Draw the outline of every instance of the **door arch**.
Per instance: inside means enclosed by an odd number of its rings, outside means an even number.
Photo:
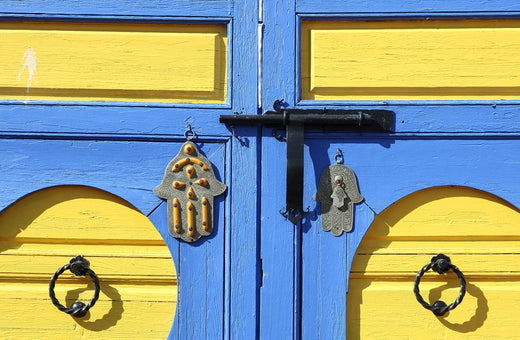
[[[175,269],[170,252],[160,235],[148,218],[123,199],[96,188],[83,186],[57,186],[38,191],[21,198],[1,212],[0,217],[0,330],[4,338],[13,339],[23,338],[37,334],[43,338],[64,339],[87,338],[167,338],[172,326],[177,300],[177,286]],[[75,318],[58,310],[51,302],[48,291],[49,280],[56,270],[68,263],[70,259],[80,254],[90,262],[90,267],[97,275],[100,281],[100,297],[84,318]],[[59,276],[54,290],[60,303],[69,308],[76,301],[89,302],[95,290],[89,277],[76,277],[68,270]]]
[[[465,338],[469,335],[485,338],[495,338],[506,337],[516,333],[518,329],[515,310],[520,302],[520,297],[517,292],[520,288],[520,210],[492,194],[466,187],[444,186],[421,190],[401,199],[377,215],[359,247],[353,262],[347,299],[347,339],[431,338],[433,333],[438,338]],[[467,291],[463,301],[457,308],[440,317],[425,309],[417,302],[413,292],[413,282],[418,271],[437,253],[445,253],[464,274],[467,282]],[[424,299],[430,304],[441,299],[450,305],[459,295],[459,281],[453,272],[441,275],[428,271],[421,280],[420,291]]]

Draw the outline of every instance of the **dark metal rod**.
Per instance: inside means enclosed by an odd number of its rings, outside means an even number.
[[[285,126],[292,123],[303,123],[307,128],[329,126],[344,127],[348,126],[362,128],[369,128],[381,131],[391,131],[393,120],[393,112],[388,110],[310,110],[288,109],[279,111],[269,111],[261,115],[220,115],[220,122],[232,125],[245,125],[260,124],[276,126]]]
[[[304,129],[303,124],[299,123],[288,124],[286,128],[287,144],[287,167],[286,171],[287,175],[286,184],[286,207],[288,214],[288,218],[295,224],[300,220],[303,212],[303,197],[304,161]]]

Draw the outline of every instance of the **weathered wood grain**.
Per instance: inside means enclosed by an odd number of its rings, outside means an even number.
[[[301,333],[301,271],[300,262],[301,234],[300,225],[294,226],[278,212],[285,210],[286,160],[286,145],[273,138],[271,129],[264,127],[262,133],[262,187],[261,196],[262,210],[261,235],[262,285],[260,299],[260,335],[261,339],[280,338],[291,338],[298,339]],[[287,106],[296,105],[295,90],[295,70],[293,66],[296,44],[295,1],[264,1],[263,15],[262,78],[261,88],[262,94],[262,111],[271,110],[275,101],[283,99]]]
[[[403,1],[395,0],[386,1],[382,0],[372,1],[368,3],[362,0],[355,0],[346,2],[342,0],[333,0],[325,2],[318,2],[311,0],[297,0],[296,5],[298,13],[335,17],[339,15],[360,17],[364,18],[369,17],[395,17],[400,18],[404,16],[420,17],[436,15],[441,16],[457,15],[460,16],[505,16],[515,14],[515,12],[520,12],[520,8],[519,4],[511,0],[496,2],[497,1],[481,0],[476,2],[469,0],[456,0],[447,2],[442,0],[422,0],[420,1],[408,0]]]
[[[222,0],[212,0],[206,1],[202,0],[192,1],[174,0],[176,1],[162,0],[152,0],[145,3],[134,0],[120,0],[108,2],[101,0],[90,1],[82,0],[76,0],[65,3],[59,4],[51,0],[31,0],[20,2],[16,2],[5,0],[1,2],[3,15],[11,17],[17,16],[22,18],[33,15],[41,17],[42,15],[50,17],[57,16],[66,16],[80,18],[90,17],[97,18],[104,16],[118,17],[133,20],[137,17],[180,17],[190,18],[191,19],[214,17],[219,18],[232,16],[233,5],[234,1]]]

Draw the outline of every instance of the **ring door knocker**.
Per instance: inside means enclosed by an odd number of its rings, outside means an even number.
[[[439,254],[431,259],[431,263],[424,266],[418,273],[414,281],[414,293],[418,302],[425,308],[431,311],[438,316],[442,316],[449,311],[457,307],[463,300],[466,290],[466,282],[463,274],[456,266],[452,264],[449,257],[443,254]],[[419,286],[420,280],[424,273],[431,269],[439,274],[443,274],[451,269],[458,276],[460,283],[460,290],[459,295],[455,301],[448,306],[445,302],[440,300],[435,302],[431,305],[425,302],[419,292]]]
[[[94,306],[99,297],[100,289],[99,280],[94,272],[89,267],[89,261],[79,255],[72,259],[71,259],[69,263],[58,269],[52,277],[49,286],[49,295],[54,305],[61,311],[79,318],[84,317],[89,309]],[[77,276],[85,276],[87,273],[91,278],[95,288],[94,294],[90,302],[86,306],[83,302],[77,301],[70,308],[68,308],[59,303],[59,302],[55,296],[54,289],[56,281],[61,274],[68,269]]]

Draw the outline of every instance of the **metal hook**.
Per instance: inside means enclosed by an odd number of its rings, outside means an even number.
[[[238,136],[235,131],[235,126],[233,125],[230,126],[231,130],[232,136],[237,139],[240,143],[241,145],[245,145],[246,143],[244,139],[244,138]]]
[[[191,141],[192,139],[196,137],[196,134],[192,129],[190,124],[187,124],[185,134],[184,132],[184,136],[187,141]]]
[[[341,150],[338,147],[337,150],[335,157],[334,155],[334,158],[337,164],[343,164],[344,160]]]
[[[308,206],[307,209],[301,212],[299,210],[295,209],[287,210],[289,209],[285,208],[285,211],[279,210],[279,213],[286,218],[289,218],[289,216],[292,218],[296,218],[297,220],[301,219],[303,213],[309,213],[310,211],[310,206]]]
[[[273,105],[273,109],[276,111],[278,111],[283,108],[283,104],[284,100],[282,97],[282,99],[278,99],[274,101]]]
[[[280,129],[273,129],[272,132],[272,136],[279,141],[286,141],[286,137],[285,137],[278,133],[279,130],[282,130]]]

